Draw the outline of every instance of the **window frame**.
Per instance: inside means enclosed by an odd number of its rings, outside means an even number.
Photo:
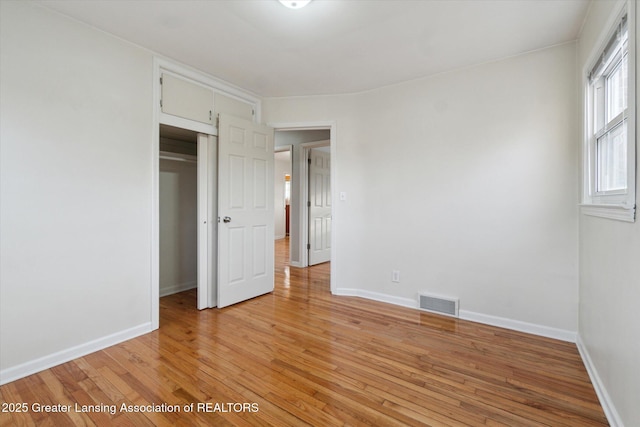
[[[636,199],[636,47],[635,12],[635,1],[628,1],[621,4],[611,16],[592,52],[583,71],[584,104],[583,157],[583,187],[581,209],[582,214],[630,222],[635,222]],[[614,117],[608,119],[607,79],[615,69],[618,62],[623,61],[625,52],[618,58],[614,58],[596,81],[592,81],[589,75],[596,66],[625,15],[627,16],[627,26],[628,36],[626,52],[627,58],[627,107]],[[598,140],[606,135],[610,135],[614,129],[626,121],[627,187],[624,189],[598,191],[598,179],[599,175],[597,158]],[[596,128],[596,120],[601,121]],[[596,112],[596,103],[600,108]]]

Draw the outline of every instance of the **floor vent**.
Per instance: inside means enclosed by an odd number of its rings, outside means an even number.
[[[420,293],[419,296],[419,308],[427,311],[450,316],[458,317],[458,312],[459,300],[456,298],[449,298]]]

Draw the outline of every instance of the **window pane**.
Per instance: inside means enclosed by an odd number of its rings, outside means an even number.
[[[602,192],[618,190],[623,190],[627,188],[627,124],[626,120],[619,125],[612,129],[597,140],[596,147],[596,165],[597,191]]]
[[[607,110],[608,115],[607,120],[609,121],[625,110],[627,106],[627,71],[628,65],[627,55],[624,55],[619,62],[608,76],[607,79]]]

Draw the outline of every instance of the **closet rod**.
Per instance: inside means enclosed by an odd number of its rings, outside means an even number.
[[[161,151],[158,158],[166,160],[179,161],[191,163],[197,163],[197,157],[192,155],[186,154],[167,152]]]

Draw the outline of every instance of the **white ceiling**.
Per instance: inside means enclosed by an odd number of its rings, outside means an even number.
[[[200,70],[261,96],[315,95],[358,92],[510,56],[575,40],[578,36],[589,6],[589,0],[315,0],[302,10],[289,10],[274,0],[151,1],[147,0],[41,0],[45,6]]]

